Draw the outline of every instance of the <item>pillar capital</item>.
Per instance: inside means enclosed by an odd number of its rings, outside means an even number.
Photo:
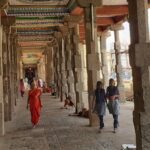
[[[122,24],[117,24],[112,26],[111,25],[111,30],[116,31],[123,30],[124,28]]]
[[[90,6],[92,3],[94,7],[96,7],[102,5],[102,0],[77,0],[77,4],[81,7],[85,7],[83,8],[87,7],[91,7]]]
[[[111,33],[108,31],[104,31],[106,32],[98,32],[98,36],[107,38],[107,37],[111,36]]]
[[[80,16],[72,15],[70,16],[66,16],[64,19],[64,21],[69,22],[79,23],[82,19],[84,17]]]
[[[71,16],[67,16],[64,18],[64,22],[65,21],[67,26],[69,27],[67,28],[74,28],[78,23],[79,25],[79,22],[84,18],[81,16],[77,16],[73,15]]]
[[[54,35],[57,39],[62,38],[62,33],[60,32],[55,32]]]
[[[63,37],[67,36],[69,32],[67,25],[63,25],[65,26],[59,27],[60,32],[61,32]]]
[[[14,25],[16,20],[15,17],[10,17],[6,16],[8,17],[2,17],[1,20],[1,24],[4,26],[10,26]]]

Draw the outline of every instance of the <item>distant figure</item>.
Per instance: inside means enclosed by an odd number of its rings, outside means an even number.
[[[106,110],[106,100],[105,91],[103,87],[103,85],[101,81],[97,81],[96,87],[93,100],[92,109],[93,107],[93,112],[96,112],[99,118],[100,124],[99,132],[101,132],[101,131],[104,127],[104,122],[103,118],[105,114]]]
[[[20,79],[20,85],[19,86],[21,97],[23,97],[25,92],[25,87],[23,79]]]
[[[109,111],[113,116],[114,120],[113,127],[114,125],[114,132],[115,134],[119,125],[118,117],[119,113],[119,91],[117,87],[116,85],[115,87],[115,83],[114,79],[110,79],[109,82],[109,87],[108,85],[106,95],[108,100],[108,104],[107,104]]]
[[[32,82],[31,85],[31,89],[28,94],[27,108],[28,110],[28,104],[30,107],[31,116],[31,120],[33,127],[33,128],[38,124],[40,116],[41,106],[42,108],[40,96],[41,96],[41,90],[37,88],[35,82]]]

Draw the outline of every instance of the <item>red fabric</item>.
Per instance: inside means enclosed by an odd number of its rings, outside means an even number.
[[[30,90],[29,93],[29,101],[30,107],[31,117],[31,121],[35,126],[38,122],[40,117],[41,106],[42,108],[40,96],[41,94],[41,90],[36,88],[37,89]]]

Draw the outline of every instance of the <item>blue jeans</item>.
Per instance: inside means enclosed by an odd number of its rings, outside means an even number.
[[[101,130],[104,126],[103,115],[99,115],[100,127]]]
[[[119,123],[118,120],[118,115],[113,115],[114,123],[114,128],[118,128]]]

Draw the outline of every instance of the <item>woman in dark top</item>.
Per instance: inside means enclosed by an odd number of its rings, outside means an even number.
[[[107,87],[106,96],[108,100],[108,104],[109,112],[113,115],[114,121],[114,125],[113,123],[114,128],[114,132],[115,134],[119,124],[118,120],[119,110],[119,91],[117,87],[116,88],[114,79],[110,79],[109,82],[109,86]]]
[[[93,92],[95,92],[93,101],[93,105],[91,106],[94,106],[94,110],[98,115],[100,122],[100,128],[99,132],[101,132],[101,128],[102,130],[104,126],[103,116],[105,115],[106,107],[105,103],[106,101],[105,90],[103,89],[103,85],[101,81],[98,81],[96,87],[95,91]]]

